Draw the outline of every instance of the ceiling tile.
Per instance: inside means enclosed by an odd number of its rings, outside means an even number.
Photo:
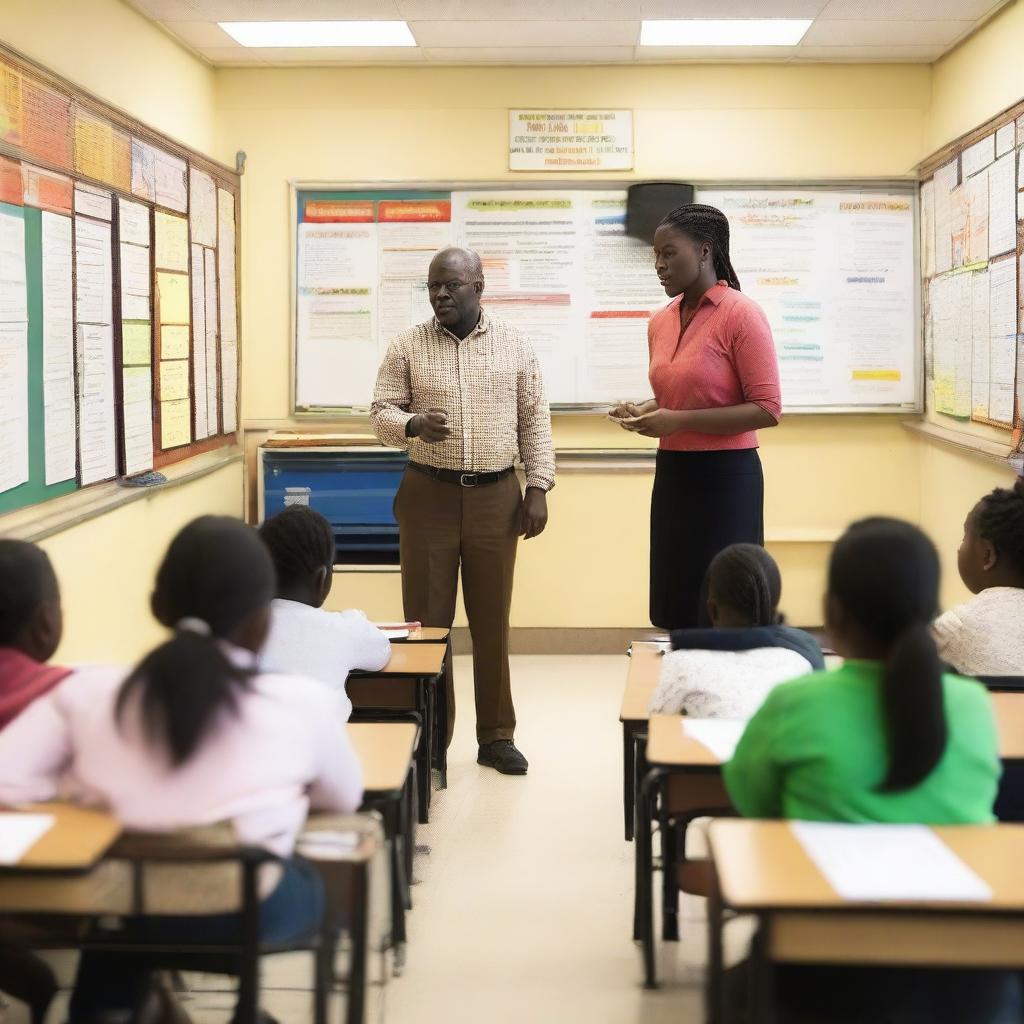
[[[205,17],[192,0],[130,0],[131,5],[135,7],[147,16],[156,20],[174,19],[179,20],[188,20],[201,19]]]
[[[427,61],[436,64],[502,63],[507,64],[544,64],[567,63],[582,64],[605,63],[632,63],[633,47],[510,47],[444,48],[427,48],[424,52]]]
[[[801,41],[801,45],[822,46],[840,45],[853,46],[913,45],[918,46],[950,45],[969,32],[975,23],[970,21],[876,21],[868,20],[846,21],[838,20],[826,21],[814,22]]]
[[[883,46],[873,47],[851,46],[818,47],[802,46],[797,49],[796,60],[805,62],[809,61],[835,63],[930,63],[939,58],[946,49],[942,46]]]
[[[830,0],[819,17],[828,20],[978,20],[1005,4],[1006,0]]]
[[[239,45],[216,24],[204,21],[163,21],[163,26],[188,45],[197,48],[215,47],[220,48],[231,48]]]
[[[789,59],[798,52],[798,48],[782,46],[758,47],[745,46],[739,47],[714,47],[710,46],[688,47],[655,47],[646,46],[635,48],[638,62],[645,63],[653,61],[660,62],[698,61],[707,62],[720,61],[773,62]]]
[[[401,20],[396,0],[191,0],[202,12],[203,16],[212,21],[248,20],[259,21],[320,20]]]
[[[401,16],[409,21],[533,21],[569,20],[578,21],[604,21],[639,18],[641,0],[561,0],[560,4],[548,0],[397,0]]]
[[[485,22],[440,22],[418,21],[409,24],[418,45],[425,47],[451,48],[483,46],[535,47],[540,43],[550,46],[633,46],[639,41],[639,21],[549,21],[541,25],[536,22],[501,21]]]
[[[752,18],[814,18],[825,6],[828,0],[737,0],[728,4],[727,10],[715,10],[709,7],[707,0],[641,0],[641,18],[649,19],[725,18],[729,19]]]

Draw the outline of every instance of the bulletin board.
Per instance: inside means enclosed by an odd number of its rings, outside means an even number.
[[[1024,213],[1024,104],[1019,104],[938,152],[921,165],[921,266],[928,417],[934,422],[991,438],[993,429],[1020,444],[1024,367],[1021,272],[1024,249],[1021,220]]]
[[[651,313],[668,301],[655,275],[651,246],[625,235],[626,183],[561,184],[546,182],[521,185],[451,184],[365,187],[294,184],[293,316],[294,346],[293,411],[299,416],[365,410],[370,404],[376,372],[392,337],[432,316],[425,287],[428,263],[436,250],[455,243],[479,251],[484,265],[486,309],[521,328],[538,354],[550,403],[556,411],[603,411],[610,403],[649,396],[647,329]],[[697,199],[725,209],[731,222],[733,260],[744,291],[761,304],[771,324],[779,356],[784,409],[788,412],[920,412],[923,402],[917,260],[916,184],[912,182],[697,185]]]
[[[0,44],[0,514],[96,484],[162,467],[236,441],[239,346],[239,175],[146,126]]]

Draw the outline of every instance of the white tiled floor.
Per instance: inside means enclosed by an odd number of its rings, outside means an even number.
[[[455,659],[459,713],[451,752],[448,791],[436,793],[429,826],[419,828],[417,842],[431,849],[418,857],[404,973],[371,993],[369,1020],[398,1024],[480,1024],[556,1024],[573,1019],[593,1024],[687,1024],[701,1020],[701,970],[705,925],[698,900],[683,901],[681,943],[661,947],[658,964],[663,986],[654,993],[642,990],[640,953],[632,941],[633,846],[622,839],[621,730],[616,717],[627,665],[625,656],[514,657],[513,682],[519,722],[517,741],[531,763],[527,778],[508,778],[476,765],[471,660]],[[310,1018],[308,959],[295,955],[267,963],[264,973],[264,1006],[285,1024],[305,1024]],[[191,979],[207,991],[195,991],[184,1004],[197,1024],[224,1024],[232,999],[218,979]]]
[[[430,1021],[467,1022],[559,1022],[574,1018],[596,1024],[630,1022],[686,1024],[700,1019],[699,974],[686,966],[686,955],[702,957],[704,937],[702,920],[683,921],[684,942],[666,952],[661,968],[665,983],[659,992],[642,991],[639,952],[632,942],[633,847],[622,839],[621,732],[617,716],[627,663],[625,657],[514,657],[513,684],[519,722],[516,741],[531,762],[527,778],[507,778],[475,764],[470,660],[456,659],[459,714],[452,750],[449,789],[436,797],[430,825],[420,830],[417,842],[430,844],[430,856],[419,858],[406,969],[385,991],[387,1024]]]

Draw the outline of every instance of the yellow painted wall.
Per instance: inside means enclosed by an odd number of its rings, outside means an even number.
[[[215,157],[215,73],[121,0],[0,0],[0,37],[5,43],[159,130]],[[53,560],[62,587],[65,610],[65,638],[57,657],[67,662],[133,660],[160,635],[147,607],[155,568],[172,535],[190,519],[207,511],[240,516],[242,508],[242,467],[237,463],[199,480],[148,497],[51,537],[43,544]]]
[[[216,73],[123,0],[2,0],[0,7],[0,39],[42,65],[177,140],[215,157]]]
[[[241,463],[234,463],[198,480],[153,495],[118,508],[76,528],[63,531],[41,542],[53,562],[60,583],[65,617],[65,634],[55,660],[69,662],[131,662],[161,638],[162,629],[149,614],[149,600],[157,567],[169,543],[181,527],[200,514],[240,515],[242,487]]]
[[[217,73],[221,150],[249,154],[243,185],[243,319],[245,326],[243,420],[260,422],[289,416],[289,181],[520,181],[507,170],[507,107],[536,105],[629,107],[636,111],[636,178],[731,179],[807,179],[906,175],[922,154],[931,74],[926,66],[760,66],[617,68],[303,69],[223,70]],[[841,528],[849,516],[880,510],[915,518],[919,512],[916,443],[892,418],[790,418],[777,430],[764,433],[768,535],[791,540],[770,542],[787,578],[786,606],[793,621],[818,623],[826,531]],[[520,549],[513,623],[524,626],[639,626],[647,623],[649,474],[565,473],[551,497],[549,531]],[[363,604],[370,614],[395,615],[401,597],[395,576],[361,573],[340,578],[334,602]],[[555,419],[556,444],[563,447],[628,445],[634,440],[607,422],[565,417]]]
[[[1024,98],[1024,65],[1019,58],[1024,41],[1024,5],[1019,0],[1003,10],[975,34],[933,66],[932,97],[927,120],[926,144],[922,158],[962,135]],[[943,603],[948,606],[969,596],[956,572],[956,550],[961,536],[964,516],[982,494],[997,486],[1006,486],[1014,480],[1012,471],[924,440],[920,460],[922,496],[920,521],[936,542],[944,559]],[[934,420],[973,435],[1008,443],[1009,433],[980,425],[962,425],[934,415]]]

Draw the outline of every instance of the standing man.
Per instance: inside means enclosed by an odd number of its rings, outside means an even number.
[[[427,287],[435,318],[395,337],[379,370],[371,413],[373,427],[382,444],[409,449],[410,460],[394,502],[400,530],[400,553],[405,617],[431,626],[450,627],[454,619],[460,563],[463,595],[472,637],[479,763],[505,774],[525,775],[529,764],[513,743],[516,720],[511,692],[509,660],[509,621],[517,541],[540,535],[547,523],[546,492],[553,487],[555,467],[549,411],[538,361],[528,341],[510,324],[489,316],[481,306],[484,281],[480,257],[471,250],[448,248],[436,254],[429,267]],[[513,469],[517,456],[522,456],[526,477],[525,498]],[[454,693],[449,686],[449,743],[455,718]]]

